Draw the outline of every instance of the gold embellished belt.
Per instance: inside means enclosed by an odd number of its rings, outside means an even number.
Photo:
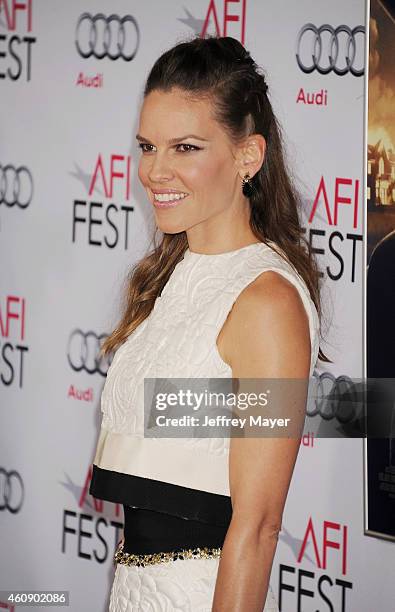
[[[114,558],[114,562],[129,565],[143,566],[154,564],[185,559],[206,558],[210,559],[215,558],[220,558],[222,549],[205,547],[192,549],[183,549],[180,551],[175,551],[144,554],[132,554],[123,552],[123,543],[121,543],[117,549]]]

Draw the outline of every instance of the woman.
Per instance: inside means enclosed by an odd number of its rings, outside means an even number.
[[[96,497],[124,504],[125,518],[124,535],[115,557],[117,563],[109,610],[202,611],[227,612],[279,610],[269,582],[285,501],[300,442],[299,438],[210,438],[200,440],[144,437],[144,378],[284,378],[307,379],[312,373],[318,356],[328,361],[319,348],[320,317],[319,274],[308,246],[304,245],[297,210],[297,198],[285,169],[279,130],[268,96],[266,80],[244,47],[232,37],[196,38],[176,45],[157,60],[147,79],[137,136],[141,154],[138,173],[154,212],[156,224],[163,235],[160,243],[131,271],[124,313],[119,324],[103,345],[103,353],[115,352],[102,395],[103,420],[94,463],[90,492]]]

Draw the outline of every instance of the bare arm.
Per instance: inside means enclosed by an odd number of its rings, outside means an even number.
[[[300,438],[256,438],[232,438],[230,442],[229,467],[230,490],[233,510],[232,518],[226,537],[219,566],[212,608],[212,612],[262,612],[266,600],[271,570],[278,539],[286,499],[300,443]],[[300,378],[308,381],[310,364],[310,340],[307,314],[297,290],[290,282],[274,272],[265,272],[242,292],[235,304],[227,323],[226,334],[223,341],[223,357],[231,365],[234,378]],[[304,422],[305,402],[303,396],[298,405],[292,407],[292,415]]]

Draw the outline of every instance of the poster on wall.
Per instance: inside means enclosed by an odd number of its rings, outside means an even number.
[[[382,437],[368,434],[364,441],[365,467],[365,534],[395,541],[395,396],[393,392],[395,377],[395,70],[395,0],[371,0],[370,9],[369,66],[368,94],[366,182],[367,192],[367,243],[366,344],[366,374],[368,379],[382,380],[381,389],[390,389],[391,393],[382,393],[380,404],[375,401],[368,404],[368,418],[377,420],[377,414],[372,412],[378,408],[385,414],[385,426]]]

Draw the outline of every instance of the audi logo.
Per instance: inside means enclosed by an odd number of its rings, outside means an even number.
[[[94,16],[86,12],[79,17],[76,28],[75,38],[75,42],[78,53],[84,58],[88,58],[92,56],[99,60],[107,57],[111,60],[116,60],[120,58],[126,61],[131,61],[135,56],[139,47],[140,35],[138,25],[134,17],[129,14],[121,18],[117,14],[112,14],[107,17],[101,13]]]
[[[67,356],[68,362],[71,368],[76,372],[85,371],[90,374],[100,373],[104,378],[106,375],[112,359],[110,356],[102,357],[99,354],[102,341],[107,337],[107,334],[98,335],[92,331],[84,332],[79,329],[75,329],[71,334],[68,341]]]
[[[10,164],[4,166],[0,164],[0,204],[4,203],[5,205],[10,207],[16,205],[22,208],[26,208],[32,200],[33,196],[33,178],[29,169],[25,166],[21,166],[18,168]]]
[[[23,481],[19,473],[14,470],[8,471],[1,467],[0,468],[0,510],[7,510],[12,513],[15,514],[19,512],[22,506],[24,498],[24,486]]]
[[[357,26],[352,29],[344,24],[334,28],[327,24],[317,27],[309,22],[301,28],[297,38],[296,59],[299,67],[304,73],[309,74],[316,70],[323,75],[333,72],[337,75],[342,76],[349,73],[357,77],[364,75],[364,64],[365,26]],[[363,33],[363,42],[360,42],[359,52],[357,55],[357,44],[361,37],[356,36]],[[356,67],[357,56],[362,66]],[[331,36],[322,36],[325,31]]]
[[[352,423],[358,423],[363,414],[363,397],[364,387],[356,383],[350,378],[344,375],[335,378],[330,372],[324,372],[317,377],[314,376],[316,384],[314,396],[314,402],[309,403],[306,412],[307,416],[312,417],[320,416],[322,420],[327,422],[335,419],[340,425],[344,425]]]

